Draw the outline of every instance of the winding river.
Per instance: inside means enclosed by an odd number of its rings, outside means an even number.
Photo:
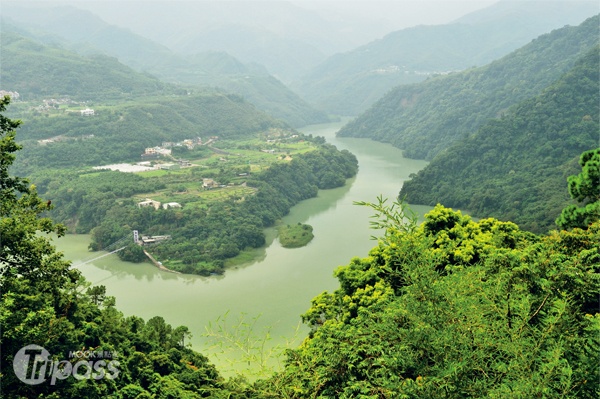
[[[402,182],[425,166],[427,162],[403,158],[399,149],[365,139],[337,138],[334,133],[341,127],[341,123],[314,125],[300,130],[305,133],[322,136],[340,149],[347,149],[356,155],[359,161],[359,173],[342,188],[320,191],[317,197],[300,203],[283,219],[284,224],[307,223],[313,226],[315,238],[305,247],[293,249],[282,248],[272,228],[267,231],[269,245],[257,251],[256,261],[226,271],[224,276],[209,278],[163,272],[149,264],[134,264],[120,261],[116,255],[111,255],[93,262],[76,266],[91,255],[87,250],[89,235],[70,235],[55,243],[93,285],[106,285],[108,295],[116,296],[118,308],[126,315],[136,315],[147,319],[159,315],[173,326],[186,325],[192,333],[191,344],[193,348],[205,353],[220,366],[224,358],[213,359],[211,355],[215,348],[208,348],[208,340],[204,335],[209,324],[223,326],[223,319],[230,327],[241,318],[253,325],[254,336],[260,337],[269,329],[272,340],[267,344],[274,345],[289,342],[295,346],[306,334],[306,327],[300,325],[300,315],[308,309],[312,298],[324,291],[334,291],[338,284],[332,273],[336,267],[347,264],[354,257],[364,257],[375,244],[370,238],[375,232],[368,227],[372,213],[369,208],[353,205],[354,201],[362,200],[374,202],[379,194],[392,200],[397,196]],[[414,210],[421,214],[430,208],[415,206]],[[233,357],[241,355],[231,351]]]

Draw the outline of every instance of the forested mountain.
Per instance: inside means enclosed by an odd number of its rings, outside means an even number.
[[[404,150],[407,157],[431,159],[453,142],[475,131],[479,126],[490,118],[498,117],[512,105],[538,94],[572,66],[577,58],[598,44],[600,17],[594,16],[576,27],[567,26],[541,36],[525,46],[486,66],[446,76],[440,76],[418,84],[397,87],[376,103],[373,107],[340,130],[340,136],[366,137],[390,143]]]
[[[36,41],[63,47],[72,51],[85,55],[101,53],[118,58],[120,62],[137,70],[142,70],[149,65],[160,63],[168,63],[174,52],[166,47],[134,33],[127,29],[108,24],[90,12],[82,10],[72,6],[56,6],[34,7],[27,3],[9,1],[4,3],[1,12],[4,29],[15,31]]]
[[[194,55],[176,59],[169,65],[163,64],[149,70],[163,80],[186,85],[196,85],[221,88],[227,91],[241,96],[259,109],[275,118],[280,119],[294,127],[299,127],[311,124],[329,122],[329,117],[325,113],[314,108],[287,87],[280,81],[268,73],[262,65],[246,65],[225,52],[202,52]]]
[[[380,39],[346,53],[336,54],[319,65],[291,87],[311,103],[331,113],[346,115],[356,115],[365,110],[394,86],[421,81],[430,75],[455,71],[486,64],[525,44],[535,37],[566,24],[578,24],[598,11],[597,2],[546,2],[542,8],[535,2],[500,2],[479,13],[477,18],[465,18],[455,23],[436,26],[418,26],[391,33]]]
[[[273,127],[283,127],[284,123],[273,119],[235,95],[210,91],[167,97],[150,97],[112,106],[96,106],[94,116],[81,116],[79,111],[64,111],[49,117],[47,113],[36,116],[26,115],[23,119],[25,123],[21,131],[20,142],[26,145],[15,166],[21,173],[28,173],[39,168],[58,168],[74,166],[95,165],[139,159],[145,148],[161,145],[162,141],[178,141],[200,137],[206,139],[214,135],[224,139],[253,137],[258,133]],[[54,142],[46,144],[37,141],[57,137]]]
[[[553,227],[555,220],[569,201],[566,191],[566,178],[577,166],[577,159],[583,151],[595,148],[599,146],[600,84],[600,48],[598,45],[579,59],[573,67],[540,95],[520,103],[499,119],[491,120],[479,128],[476,133],[456,142],[449,148],[440,154],[425,168],[403,185],[400,195],[412,203],[435,205],[437,203],[468,210],[476,216],[490,216],[514,221],[526,229],[537,232],[544,232]]]
[[[35,41],[76,52],[82,55],[97,58],[99,54],[115,57],[122,63],[142,73],[149,73],[166,82],[188,85],[215,87],[220,87],[232,93],[240,95],[265,112],[296,127],[308,124],[325,122],[329,119],[324,113],[314,109],[282,83],[267,72],[266,68],[258,65],[246,65],[224,52],[209,52],[192,55],[180,55],[161,45],[123,28],[108,24],[90,12],[67,6],[38,9],[10,4],[2,9],[3,31],[16,32]]]
[[[1,41],[2,53],[2,62],[0,66],[0,73],[2,77],[2,89],[19,92],[22,100],[67,96],[81,101],[97,100],[122,99],[146,95],[171,94],[185,92],[182,88],[162,82],[154,77],[139,73],[120,63],[114,58],[103,55],[97,55],[86,57],[58,47],[41,44],[5,29],[2,29]]]

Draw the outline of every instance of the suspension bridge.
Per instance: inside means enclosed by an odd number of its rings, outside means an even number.
[[[142,237],[140,238],[137,230],[133,230],[131,234],[127,234],[111,244],[102,248],[103,254],[97,255],[95,254],[78,262],[73,266],[78,267],[87,264],[116,253],[126,248],[132,238],[134,243],[139,245],[156,243],[170,239],[170,236],[156,236]],[[179,273],[169,269],[163,265],[144,249],[144,253],[149,260],[157,267],[161,270],[170,272]]]
[[[100,255],[95,254],[78,262],[79,263],[74,264],[75,267],[81,266],[92,262],[118,252],[126,248],[129,240],[130,242],[132,239],[132,234],[127,234],[111,244],[102,248],[101,251],[106,252]],[[133,241],[137,243],[137,231],[134,231],[133,236]]]

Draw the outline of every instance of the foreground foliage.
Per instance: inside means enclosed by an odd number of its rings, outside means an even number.
[[[437,205],[420,227],[413,223],[391,226],[367,258],[354,260],[335,271],[341,287],[334,292],[318,295],[302,319],[312,327],[312,332],[299,349],[289,351],[286,369],[269,380],[255,384],[254,392],[261,397],[312,398],[404,398],[514,397],[593,398],[599,394],[600,319],[598,311],[600,249],[600,225],[597,221],[586,230],[560,231],[541,237],[522,231],[513,223],[488,218],[475,223],[470,217]]]
[[[600,219],[600,148],[585,152],[581,155],[579,163],[583,171],[579,174],[568,177],[568,187],[569,193],[574,200],[581,204],[581,206],[574,205],[570,205],[565,208],[556,222],[559,227],[566,228],[572,228],[577,227],[584,228],[589,225],[592,221]]]
[[[92,287],[57,253],[43,233],[63,234],[65,228],[40,215],[53,205],[41,199],[27,181],[7,173],[19,146],[14,143],[14,131],[19,123],[0,115],[0,238],[0,314],[2,355],[2,397],[11,398],[213,398],[433,398],[496,397],[595,398],[599,396],[600,328],[599,302],[600,288],[600,221],[592,217],[588,226],[539,236],[520,230],[515,224],[486,218],[476,223],[468,216],[438,205],[419,227],[414,218],[404,223],[404,205],[369,204],[380,218],[372,226],[387,230],[365,259],[356,258],[336,271],[340,289],[317,296],[302,318],[312,329],[300,348],[288,351],[285,369],[269,378],[249,385],[242,377],[225,381],[205,357],[184,346],[190,332],[184,327],[172,328],[159,316],[146,321],[134,316],[126,317],[116,310],[114,298],[106,297],[104,286]],[[18,350],[29,344],[42,345],[58,360],[66,359],[69,352],[85,349],[118,353],[119,375],[114,379],[65,378],[52,384],[27,385],[18,380],[10,366]],[[0,113],[9,100],[0,101]]]
[[[160,317],[154,317],[146,322],[138,317],[124,317],[115,307],[115,298],[106,297],[104,286],[91,287],[75,269],[57,253],[44,233],[64,234],[65,228],[40,215],[53,206],[38,196],[35,188],[22,178],[10,176],[8,170],[19,147],[15,142],[14,131],[20,123],[0,115],[0,238],[0,324],[2,328],[0,337],[2,370],[0,392],[3,398],[137,398],[198,398],[217,395],[224,390],[224,381],[204,356],[194,352],[184,345],[190,333],[186,327],[173,328]],[[12,369],[14,355],[23,347],[32,344],[41,345],[51,354],[53,361],[76,361],[69,357],[69,353],[81,350],[114,354],[118,363],[118,375],[115,379],[69,378],[56,380],[52,385],[49,378],[35,386],[18,380]],[[4,111],[8,101],[7,96],[0,101],[0,112]]]

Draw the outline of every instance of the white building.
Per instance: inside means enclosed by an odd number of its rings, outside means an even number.
[[[172,151],[173,150],[169,149],[158,147],[151,147],[145,149],[145,154],[150,155],[156,154],[165,155],[171,155]]]
[[[140,202],[137,204],[139,208],[146,207],[152,207],[155,209],[159,209],[161,205],[161,202],[152,200],[151,199],[147,199],[144,201]]]

